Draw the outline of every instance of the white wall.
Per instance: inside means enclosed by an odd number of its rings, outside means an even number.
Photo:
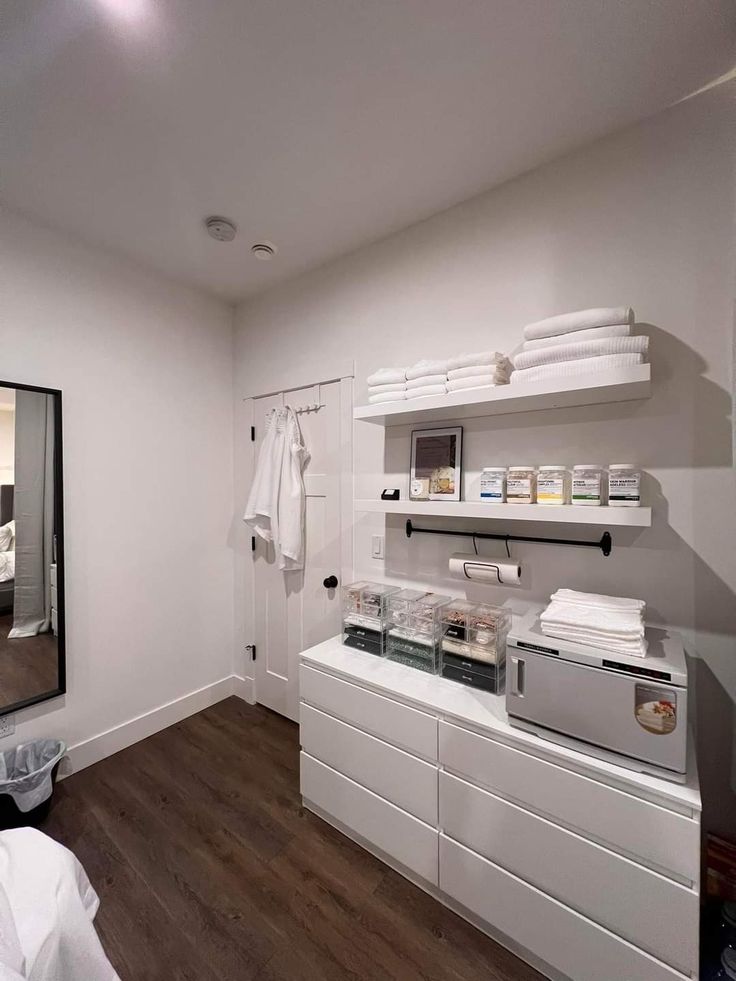
[[[14,457],[15,435],[15,415],[14,410],[0,409],[0,484],[14,484]]]
[[[632,304],[651,341],[655,393],[649,401],[469,421],[465,426],[469,496],[480,468],[488,463],[637,461],[648,473],[645,492],[655,510],[652,530],[616,533],[614,555],[607,560],[595,552],[527,544],[513,549],[527,566],[522,590],[488,589],[483,595],[496,602],[518,596],[542,601],[559,585],[644,597],[653,617],[685,630],[697,655],[700,760],[710,825],[732,830],[736,817],[736,750],[736,509],[730,421],[734,248],[733,84],[694,99],[258,298],[238,309],[236,339],[236,392],[247,395],[279,388],[297,363],[304,382],[320,377],[324,360],[357,359],[357,401],[365,401],[365,376],[379,366],[465,350],[516,347],[524,323],[561,311],[601,305]],[[386,564],[370,558],[369,533],[383,528],[381,516],[356,515],[356,575],[418,581],[459,596],[463,590],[446,576],[448,553],[464,544],[426,537],[405,541],[399,520],[388,520]],[[405,477],[409,451],[409,429],[392,430],[386,441],[379,427],[355,424],[356,495],[369,496]],[[239,468],[250,451],[241,427]]]
[[[54,733],[74,745],[232,675],[232,551],[228,542],[232,513],[232,310],[224,304],[80,246],[14,216],[5,215],[1,238],[3,379],[63,389],[65,523],[67,575],[67,696],[17,714],[19,737]]]

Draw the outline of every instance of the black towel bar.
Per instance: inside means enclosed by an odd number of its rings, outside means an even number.
[[[408,539],[415,533],[465,537],[476,539],[488,539],[508,542],[517,541],[579,547],[599,548],[605,557],[611,554],[613,544],[611,534],[606,530],[598,541],[586,541],[569,539],[547,538],[503,534],[479,533],[441,529],[415,527],[410,519],[406,520],[406,535]]]

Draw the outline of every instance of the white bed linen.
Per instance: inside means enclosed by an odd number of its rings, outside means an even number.
[[[0,948],[0,980],[5,981],[91,981],[121,981],[105,955],[92,922],[99,906],[99,900],[80,863],[70,851],[37,830],[23,828],[0,833],[0,886],[5,899],[0,904],[0,930],[6,942]]]
[[[10,581],[15,578],[15,557],[16,553],[13,551],[0,552],[0,583]]]

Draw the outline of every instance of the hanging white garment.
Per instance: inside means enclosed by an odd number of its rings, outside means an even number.
[[[273,543],[280,568],[286,570],[303,569],[304,557],[305,493],[303,471],[308,456],[294,411],[289,407],[272,409],[268,417],[266,434],[259,454],[255,476],[243,518],[262,539]]]

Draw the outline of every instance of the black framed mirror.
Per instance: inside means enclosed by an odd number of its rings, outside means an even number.
[[[63,487],[62,395],[60,390],[0,381],[0,717],[66,693]]]

